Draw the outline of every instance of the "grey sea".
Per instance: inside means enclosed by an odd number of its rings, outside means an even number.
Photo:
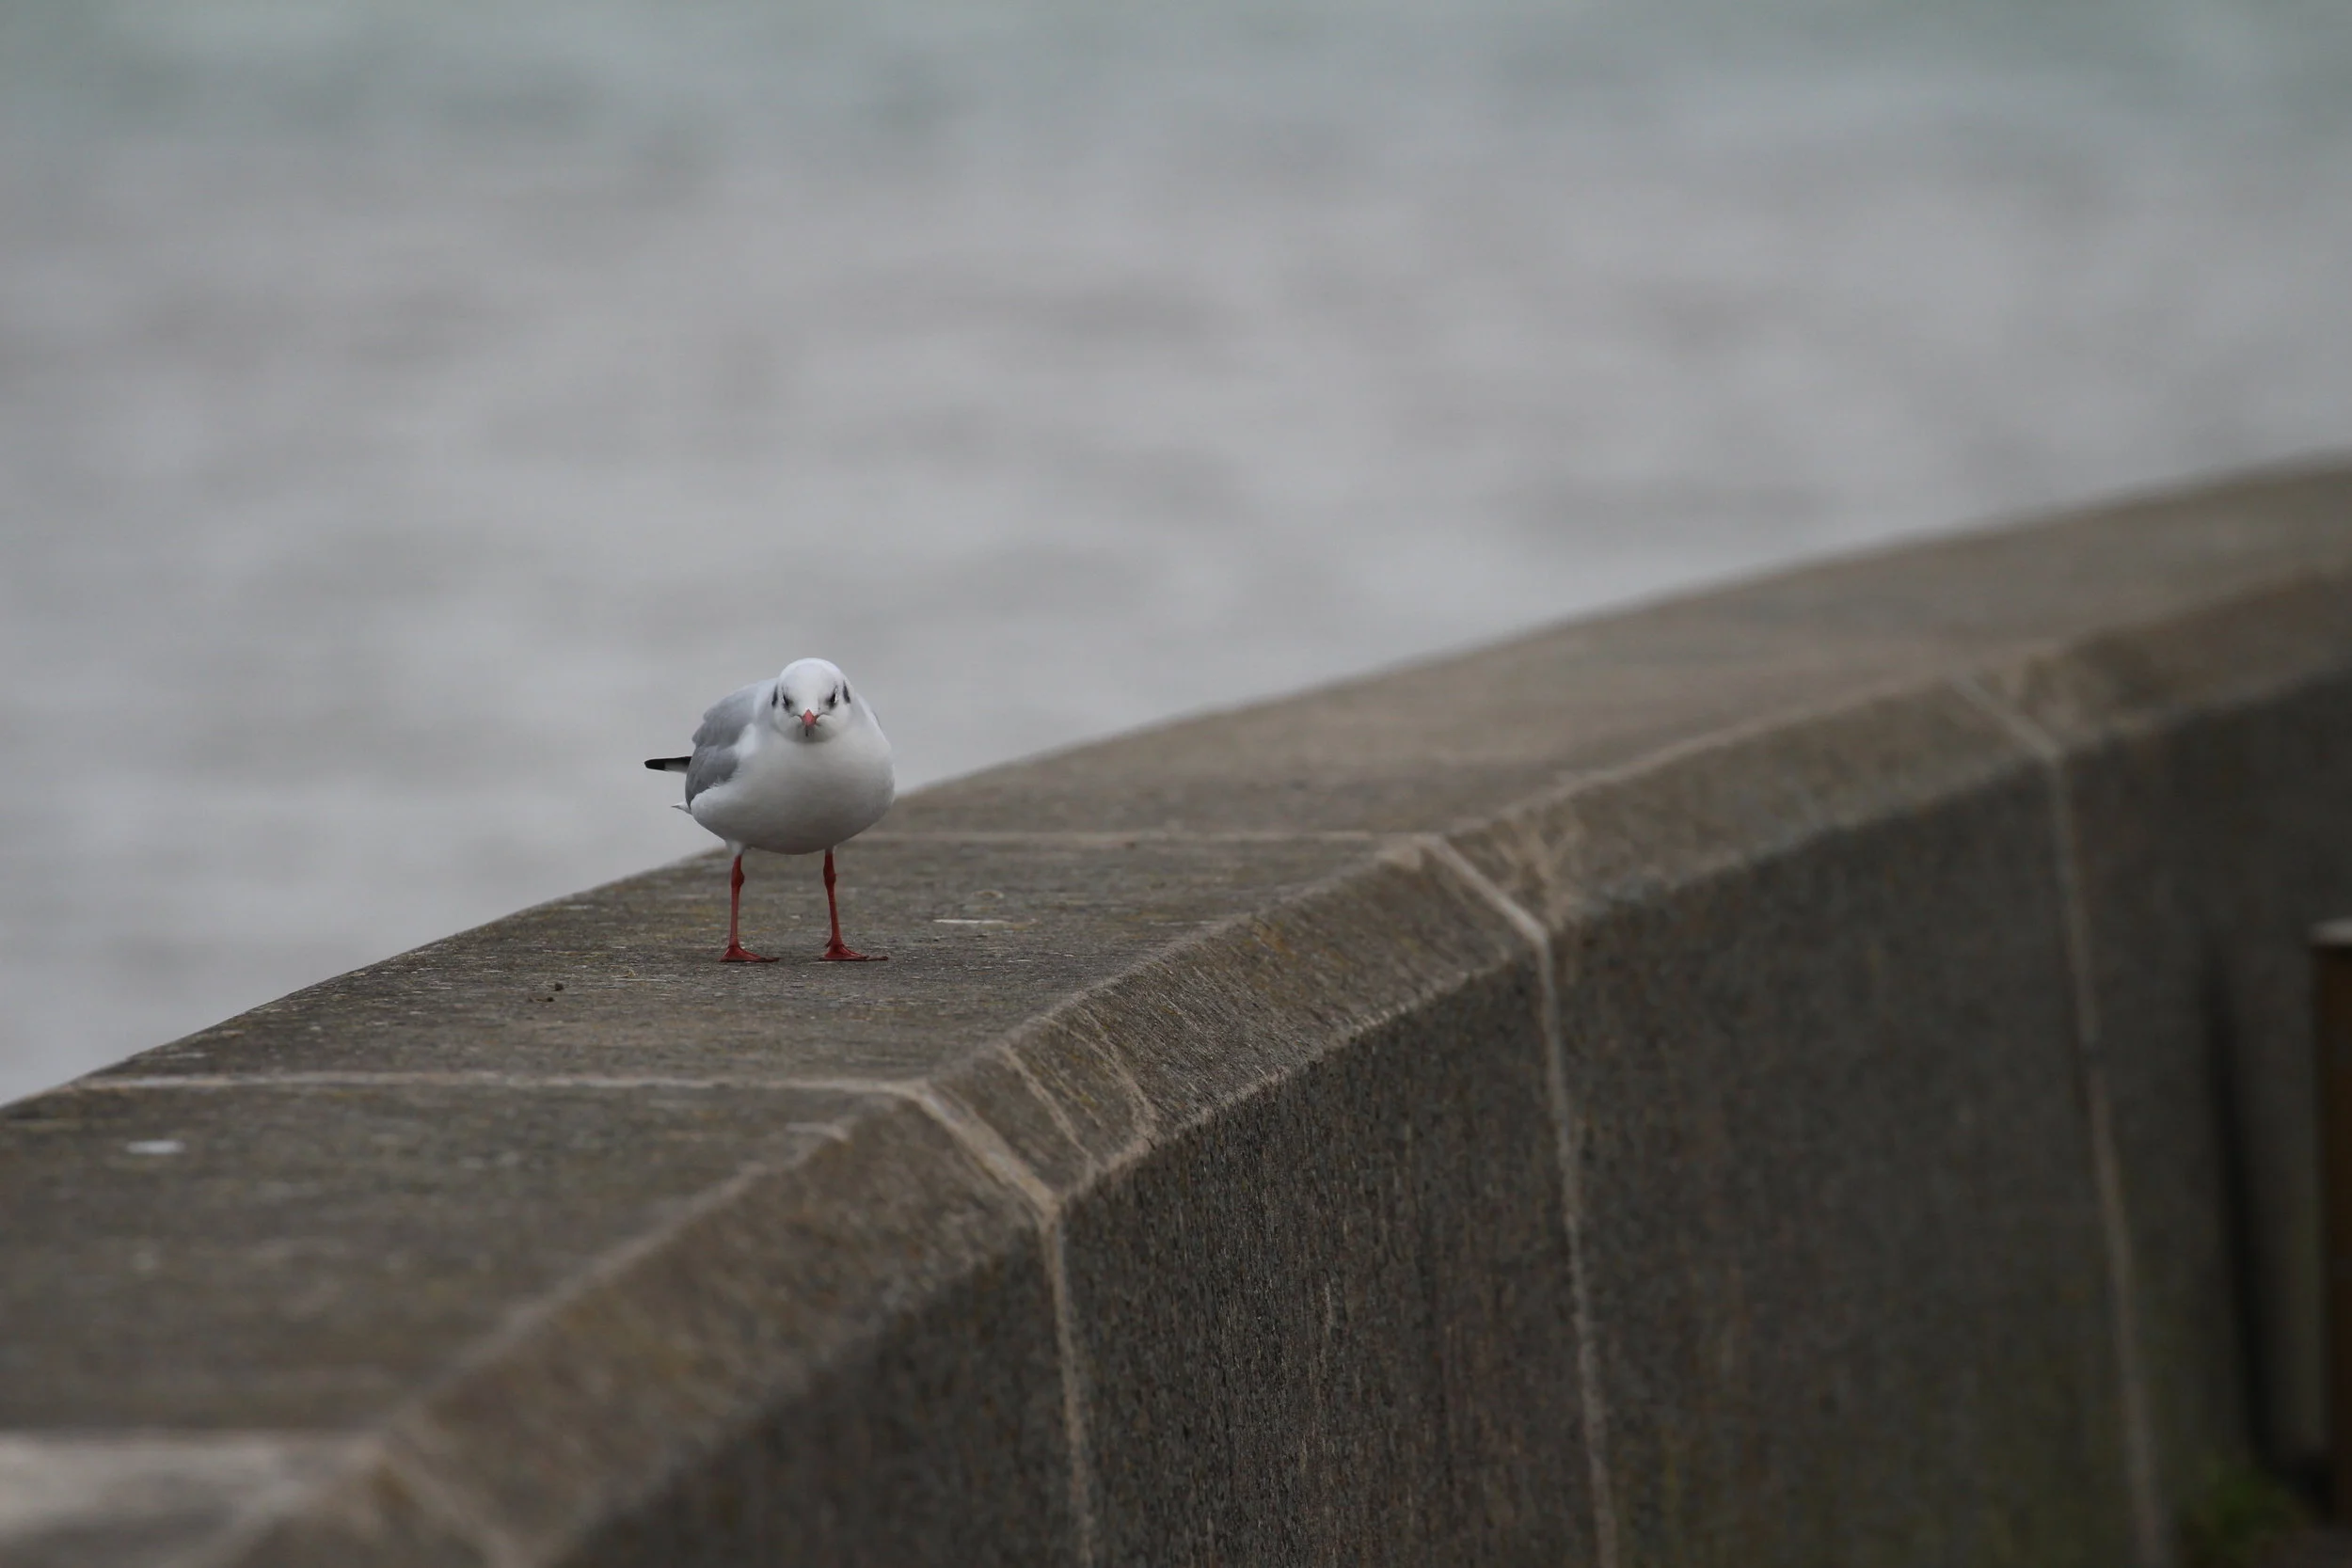
[[[708,844],[639,759],[680,747],[706,701],[810,652],[836,658],[876,701],[912,784],[1167,716],[1231,705],[1794,559],[2345,443],[2352,404],[2352,11],[2331,0],[1857,0],[1777,6],[1724,0],[835,3],[4,2],[0,53],[0,1098],[35,1089],[363,961]]]

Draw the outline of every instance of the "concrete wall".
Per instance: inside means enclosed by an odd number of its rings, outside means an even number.
[[[697,860],[533,910],[329,982],[0,1114],[0,1563],[16,1564],[1353,1563],[2158,1563],[2213,1465],[2314,1443],[2317,1338],[2301,931],[2352,898],[2352,472],[2279,475],[1797,573],[979,775],[917,795],[842,858],[856,936],[893,953],[888,966],[718,966],[722,868]],[[813,874],[795,862],[754,868],[749,929],[805,958],[823,915]]]

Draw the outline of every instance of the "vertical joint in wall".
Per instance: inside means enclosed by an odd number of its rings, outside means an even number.
[[[2104,1243],[2119,1385],[2123,1445],[2137,1556],[2143,1568],[2169,1568],[2173,1555],[2156,1473],[2155,1441],[2140,1334],[2137,1269],[2109,1089],[2077,822],[2063,747],[2046,729],[1973,678],[1961,678],[1953,686],[2033,756],[2047,793],[2074,1023],[2075,1060]]]
[[[1431,835],[1416,839],[1416,846],[1449,871],[1519,932],[1533,951],[1538,989],[1538,1021],[1544,1047],[1547,1091],[1559,1169],[1560,1196],[1569,1269],[1582,1433],[1587,1460],[1594,1531],[1594,1556],[1597,1568],[1618,1568],[1618,1534],[1608,1455],[1608,1419],[1583,1238],[1584,1209],[1581,1176],[1582,1126],[1569,1089],[1564,1028],[1551,936],[1544,922],[1513,898],[1442,836]]]
[[[908,1097],[963,1148],[982,1168],[1024,1198],[1037,1220],[1053,1315],[1069,1470],[1069,1502],[1078,1568],[1093,1568],[1098,1556],[1087,1384],[1069,1288],[1064,1212],[1057,1197],[1032,1167],[991,1127],[928,1085],[907,1091]]]

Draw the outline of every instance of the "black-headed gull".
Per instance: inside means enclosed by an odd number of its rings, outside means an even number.
[[[725,961],[774,962],[741,947],[739,931],[743,851],[752,847],[785,854],[824,853],[823,878],[831,925],[825,960],[862,961],[887,958],[855,952],[843,942],[835,900],[834,847],[879,821],[894,801],[895,784],[890,747],[870,706],[854,693],[837,666],[820,658],[803,658],[787,665],[776,679],[746,685],[706,711],[691,756],[647,759],[646,768],[686,773],[686,809],[702,826],[725,841],[734,858],[730,880],[730,920]]]

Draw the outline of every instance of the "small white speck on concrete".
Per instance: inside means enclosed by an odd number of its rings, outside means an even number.
[[[134,1155],[150,1156],[168,1156],[183,1153],[185,1146],[181,1139],[152,1139],[128,1142],[125,1146],[126,1151]]]

